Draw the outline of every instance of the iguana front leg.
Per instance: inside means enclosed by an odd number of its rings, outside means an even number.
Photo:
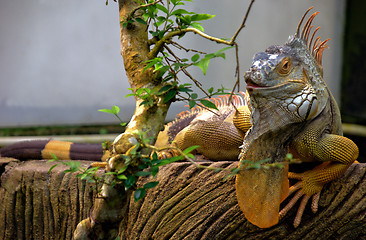
[[[290,188],[290,194],[297,192],[290,202],[280,211],[280,217],[284,216],[301,197],[303,197],[293,225],[296,227],[300,224],[302,215],[306,205],[311,196],[313,196],[312,208],[313,212],[316,212],[321,191],[324,185],[340,177],[357,158],[359,153],[357,145],[351,140],[345,137],[333,134],[321,134],[315,130],[310,130],[292,142],[290,151],[294,152],[302,161],[315,161],[324,162],[324,163],[311,170],[301,173],[289,173],[289,178],[301,180],[299,182]]]

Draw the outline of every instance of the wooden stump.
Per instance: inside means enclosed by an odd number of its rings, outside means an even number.
[[[172,164],[162,167],[155,179],[147,178],[139,180],[139,186],[151,180],[160,182],[156,188],[148,190],[145,199],[138,201],[130,200],[127,226],[122,231],[122,239],[250,239],[366,239],[366,164],[355,164],[338,180],[326,186],[322,193],[318,213],[312,213],[309,205],[304,214],[302,223],[297,229],[291,225],[297,210],[293,209],[277,226],[266,229],[261,229],[247,222],[237,204],[234,185],[234,178],[223,180],[227,173],[223,171],[216,173],[212,170],[198,169],[189,163],[182,162]],[[87,217],[92,206],[97,191],[95,185],[87,183],[76,178],[76,173],[64,173],[65,166],[58,166],[49,175],[48,170],[53,164],[42,160],[21,162],[5,159],[0,159],[1,184],[0,189],[0,239],[71,239],[74,230],[79,221]],[[203,163],[212,167],[223,167],[228,169],[237,166],[232,162]],[[82,165],[87,166],[89,162],[83,161]]]
[[[44,160],[31,161],[21,162],[9,160],[1,175],[0,200],[0,239],[71,239],[74,230],[79,221],[87,217],[92,206],[94,197],[96,194],[96,188],[94,184],[87,183],[76,177],[77,173],[64,173],[66,166],[57,166],[49,175],[48,170],[56,163],[48,163]],[[84,161],[81,165],[88,166],[89,162]]]

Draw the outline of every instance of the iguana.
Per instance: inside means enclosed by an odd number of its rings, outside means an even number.
[[[272,46],[254,56],[252,66],[244,75],[250,100],[251,118],[252,127],[245,136],[241,153],[239,157],[241,163],[245,165],[245,160],[251,160],[255,161],[268,158],[272,161],[283,161],[285,155],[288,151],[303,162],[309,162],[324,163],[311,170],[300,173],[287,173],[287,168],[272,168],[268,170],[262,169],[250,171],[241,171],[237,174],[236,187],[238,202],[247,219],[259,227],[269,227],[275,225],[282,216],[302,197],[301,203],[294,223],[295,227],[299,225],[306,204],[311,196],[313,196],[312,210],[316,213],[320,192],[325,184],[341,176],[352,163],[357,159],[359,151],[357,146],[349,139],[342,136],[342,130],[340,114],[337,104],[323,79],[322,56],[328,40],[322,41],[317,37],[313,43],[314,37],[319,27],[312,32],[312,22],[318,12],[311,15],[301,29],[302,24],[311,7],[304,15],[299,24],[296,33],[282,46]],[[289,195],[296,192],[295,196],[290,201],[279,214],[280,202]],[[291,178],[300,180],[288,190],[288,180],[287,175]]]
[[[233,97],[232,105],[228,97],[210,99],[217,105],[218,110],[209,111],[201,107],[180,113],[173,122],[166,125],[164,130],[159,135],[156,143],[156,147],[165,147],[173,141],[182,149],[194,145],[201,146],[196,151],[211,160],[237,160],[239,155],[242,164],[247,160],[262,160],[269,157],[274,161],[281,161],[289,150],[300,161],[326,162],[315,169],[298,174],[289,173],[290,178],[300,179],[300,182],[289,189],[288,184],[287,169],[273,168],[258,173],[253,170],[239,172],[236,182],[238,202],[247,219],[258,227],[269,227],[277,223],[280,216],[282,216],[304,195],[294,222],[295,227],[300,223],[303,210],[310,196],[315,196],[312,207],[315,212],[320,192],[324,184],[333,180],[340,176],[358,156],[358,148],[352,141],[342,136],[340,117],[337,105],[322,78],[323,74],[321,64],[322,54],[327,42],[316,38],[313,45],[313,39],[318,27],[309,39],[312,21],[317,13],[313,14],[300,32],[300,27],[309,9],[300,22],[295,35],[283,46],[271,46],[265,52],[256,54],[251,69],[244,74],[250,99],[249,109],[246,103],[247,94],[241,94]],[[78,143],[67,143],[50,140],[41,142],[36,141],[28,142],[28,148],[23,142],[0,149],[0,156],[6,156],[26,159],[51,158],[49,153],[62,154],[60,159],[73,159],[74,153],[81,153],[77,150]],[[107,158],[108,152],[103,155],[103,150],[100,144],[82,145],[88,152],[93,151],[99,154],[98,159]],[[286,207],[279,213],[279,203],[295,190],[299,190]],[[175,155],[175,151],[165,151],[160,154],[161,157]],[[83,159],[91,159],[90,155],[86,157],[82,153],[76,158]]]

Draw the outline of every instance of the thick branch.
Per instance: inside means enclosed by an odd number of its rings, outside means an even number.
[[[192,32],[201,36],[202,37],[220,44],[232,45],[235,43],[230,43],[229,41],[223,40],[222,39],[210,36],[199,30],[194,28],[185,28],[187,29],[182,29],[170,32],[166,34],[163,38],[156,42],[154,47],[149,54],[150,59],[155,58],[159,52],[160,52],[163,47],[164,44],[170,41],[173,37],[182,35],[188,32]]]
[[[236,198],[234,177],[224,182],[223,179],[228,173],[224,171],[216,172],[206,169],[199,169],[189,163],[175,163],[161,168],[155,181],[159,181],[159,185],[155,188],[148,191],[144,199],[131,205],[128,217],[128,225],[125,234],[126,240],[133,239],[198,239],[202,240],[245,239],[301,240],[306,239],[363,239],[366,235],[365,229],[366,219],[365,215],[366,207],[366,164],[355,164],[339,179],[331,184],[327,184],[322,192],[318,211],[315,215],[307,205],[301,225],[297,228],[293,228],[293,220],[296,214],[296,209],[294,209],[276,225],[270,228],[261,229],[248,222],[239,208]],[[210,168],[222,168],[229,169],[237,166],[237,162],[213,162],[200,163]],[[145,179],[138,184],[142,185],[152,179]]]

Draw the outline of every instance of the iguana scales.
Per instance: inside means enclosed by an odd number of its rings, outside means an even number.
[[[237,175],[236,184],[238,203],[248,220],[259,227],[269,227],[275,225],[278,220],[303,196],[294,224],[296,226],[300,223],[302,214],[309,197],[314,196],[312,208],[316,212],[320,191],[325,184],[339,177],[358,158],[358,148],[351,140],[342,136],[341,122],[338,107],[323,79],[323,72],[321,64],[323,50],[326,48],[326,42],[314,37],[318,28],[311,34],[313,20],[317,13],[311,14],[301,31],[300,27],[310,8],[299,23],[296,33],[282,46],[271,46],[264,52],[255,54],[250,70],[246,72],[244,77],[247,84],[247,93],[234,96],[231,102],[228,97],[210,99],[217,104],[218,110],[209,111],[201,107],[180,113],[174,121],[166,125],[164,130],[159,135],[156,143],[156,147],[165,147],[173,141],[182,149],[195,145],[201,146],[196,150],[210,160],[237,160],[239,154],[240,162],[261,160],[268,157],[273,161],[283,161],[285,153],[290,152],[301,161],[323,163],[314,169],[300,173],[288,173],[289,178],[301,180],[289,189],[288,185],[287,168],[271,168],[270,170],[242,171]],[[94,160],[108,158],[108,152],[104,152],[100,144],[82,144],[49,140],[51,141],[41,141],[22,142],[8,146],[0,150],[0,156],[28,159],[50,158],[50,152],[56,154],[62,159],[89,159]],[[297,192],[279,214],[279,204],[289,194]],[[165,151],[159,155],[163,157],[177,154],[173,151]],[[93,152],[97,159],[86,155],[79,149],[84,149],[88,152]],[[249,93],[249,106],[245,103]]]

